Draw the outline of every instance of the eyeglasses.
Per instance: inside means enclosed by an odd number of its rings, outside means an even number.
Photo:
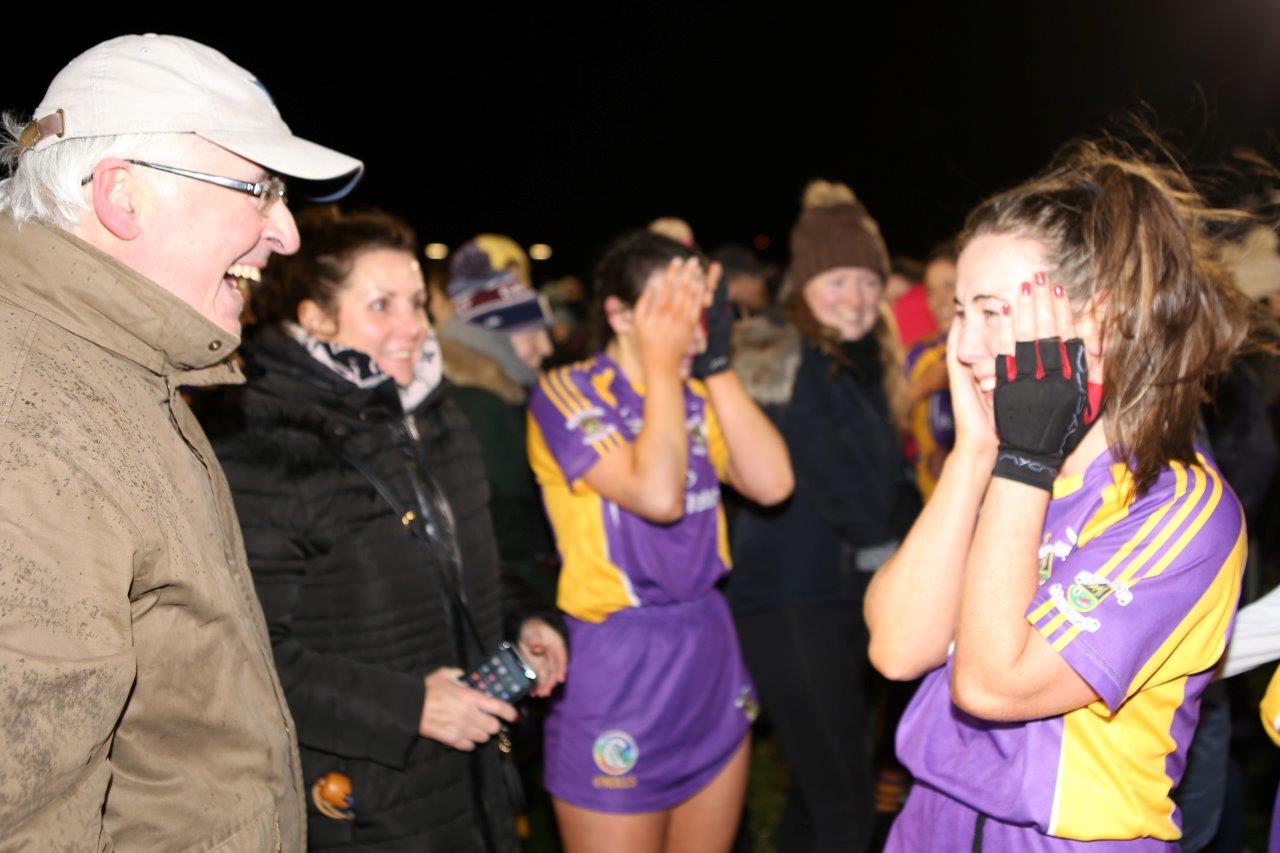
[[[132,159],[125,159],[128,163],[216,185],[254,196],[258,200],[257,209],[260,214],[266,215],[277,200],[287,204],[287,183],[277,175],[270,175],[264,181],[252,182],[188,170],[182,168]],[[94,179],[92,174],[81,181],[82,187],[88,184]]]

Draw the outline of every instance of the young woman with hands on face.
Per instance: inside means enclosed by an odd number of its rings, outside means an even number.
[[[643,231],[620,239],[607,250],[596,270],[597,310],[605,347],[591,359],[545,374],[530,400],[529,452],[563,560],[557,602],[566,615],[572,652],[564,691],[553,704],[546,726],[546,788],[552,793],[563,842],[568,851],[728,850],[738,826],[747,777],[749,729],[756,708],[753,684],[743,665],[728,609],[715,584],[729,568],[727,533],[719,493],[722,480],[763,504],[780,502],[792,491],[792,477],[785,444],[728,367],[731,314],[716,265],[707,270],[695,252],[665,237]]]
[[[1063,850],[1088,849],[1173,850],[1180,835],[1179,817],[1169,795],[1182,773],[1202,694],[1230,633],[1246,549],[1240,504],[1192,437],[1206,380],[1224,366],[1247,332],[1246,312],[1204,226],[1224,213],[1207,210],[1182,172],[1085,142],[1069,150],[1041,176],[987,201],[970,215],[960,242],[955,318],[946,350],[957,438],[934,493],[902,547],[874,578],[865,601],[872,663],[891,679],[925,678],[898,728],[898,753],[917,781],[889,839],[887,850],[940,849],[961,842],[973,849]]]

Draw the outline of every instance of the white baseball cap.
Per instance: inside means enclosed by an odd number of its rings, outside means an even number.
[[[192,133],[279,174],[308,180],[331,180],[350,174],[352,180],[333,199],[351,190],[364,168],[359,160],[294,136],[282,119],[265,87],[250,73],[211,48],[182,37],[148,34],[123,36],[96,45],[71,61],[55,77],[21,138],[21,150],[39,150],[67,139],[131,133]]]

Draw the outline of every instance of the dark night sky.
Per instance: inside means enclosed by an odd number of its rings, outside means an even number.
[[[818,176],[847,180],[878,219],[892,251],[918,254],[957,228],[965,211],[984,194],[1029,175],[1064,141],[1143,103],[1196,161],[1214,160],[1234,145],[1252,145],[1275,160],[1280,153],[1271,134],[1280,119],[1280,4],[1270,0],[1082,2],[858,5],[840,14],[782,2],[753,13],[709,5],[603,4],[575,13],[564,6],[508,12],[486,5],[389,19],[385,5],[373,7],[376,20],[303,26],[220,7],[217,24],[178,14],[117,16],[108,24],[79,19],[58,27],[57,39],[11,41],[3,108],[30,111],[59,66],[91,43],[127,31],[173,32],[207,42],[257,74],[295,132],[365,159],[369,172],[352,201],[382,206],[411,219],[422,239],[455,243],[481,230],[508,233],[525,243],[545,241],[557,249],[541,275],[585,271],[594,251],[613,234],[662,214],[686,217],[706,247],[764,232],[782,249],[805,179]]]

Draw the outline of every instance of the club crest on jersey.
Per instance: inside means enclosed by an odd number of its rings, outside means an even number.
[[[1093,633],[1100,629],[1101,625],[1098,619],[1083,615],[1068,601],[1062,585],[1056,583],[1050,586],[1050,597],[1053,602],[1058,613],[1076,628]]]
[[[1082,612],[1087,612],[1092,610],[1108,597],[1114,594],[1116,602],[1119,606],[1127,606],[1132,600],[1132,593],[1126,584],[1120,582],[1110,583],[1089,571],[1082,571],[1076,575],[1075,580],[1066,590],[1066,598],[1075,609]]]
[[[580,433],[588,443],[595,443],[616,430],[611,424],[607,424],[602,420],[603,410],[597,407],[591,407],[575,413],[566,421],[566,428]]]
[[[751,687],[747,685],[743,685],[740,690],[738,697],[734,700],[734,706],[742,711],[748,721],[754,723],[759,715],[760,708],[755,698]]]
[[[686,424],[691,444],[691,453],[704,457],[708,455],[708,444],[704,419],[700,417],[691,417]]]

